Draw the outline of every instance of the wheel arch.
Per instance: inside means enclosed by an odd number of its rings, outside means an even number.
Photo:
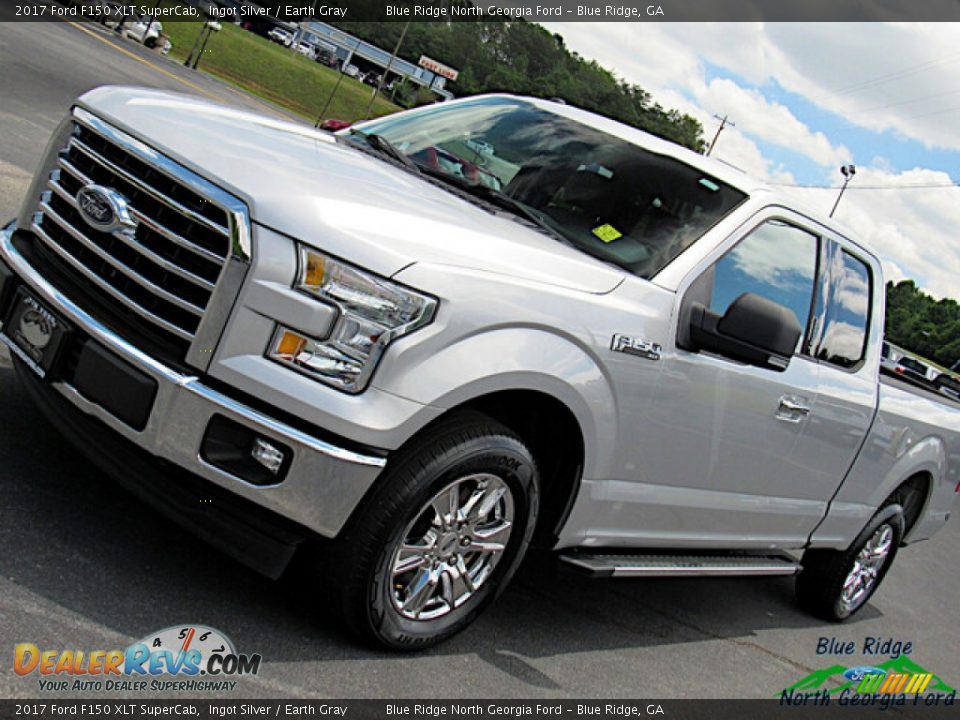
[[[583,431],[573,411],[554,396],[540,391],[525,389],[514,389],[495,392],[474,398],[451,410],[476,410],[507,426],[525,442],[537,462],[541,484],[541,506],[533,543],[539,546],[553,546],[578,494],[584,466],[585,454]]]
[[[904,519],[904,530],[901,544],[909,544],[910,534],[926,511],[931,501],[934,485],[934,478],[930,471],[922,469],[901,482],[893,492],[889,495],[881,506],[896,503],[902,507]]]

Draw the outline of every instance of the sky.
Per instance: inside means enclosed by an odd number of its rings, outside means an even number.
[[[887,279],[911,278],[932,296],[960,298],[960,187],[948,186],[960,180],[960,25],[945,23],[895,24],[867,23],[622,23],[542,23],[551,31],[562,35],[568,47],[650,92],[657,103],[692,115],[702,123],[708,143],[720,123],[714,116],[728,115],[735,126],[726,126],[711,154],[770,182],[779,183],[813,207],[829,213],[843,181],[839,166],[854,163],[857,170],[834,216],[874,248],[882,258]],[[795,185],[826,186],[833,189],[795,189]]]

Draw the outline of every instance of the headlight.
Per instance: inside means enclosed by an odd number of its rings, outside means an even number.
[[[436,307],[436,300],[333,259],[315,250],[301,246],[299,250],[300,267],[295,288],[337,307],[340,313],[329,336],[323,340],[311,338],[284,326],[279,327],[269,349],[268,357],[311,377],[348,392],[357,393],[364,389],[382,353],[390,342],[430,322]]]

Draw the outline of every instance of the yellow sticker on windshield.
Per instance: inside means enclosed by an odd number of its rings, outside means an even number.
[[[592,230],[593,234],[605,243],[609,243],[623,236],[621,232],[620,232],[610,224],[604,224],[597,227]]]

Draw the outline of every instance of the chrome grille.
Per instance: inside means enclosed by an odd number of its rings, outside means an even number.
[[[79,291],[94,305],[104,319],[136,345],[140,332],[148,336],[155,355],[183,362],[196,353],[212,351],[195,345],[214,344],[222,327],[204,327],[210,305],[229,307],[233,298],[214,303],[225,268],[231,260],[248,260],[249,228],[245,206],[237,199],[148,146],[81,109],[74,110],[70,139],[57,153],[32,224],[42,256],[62,275],[81,281]],[[96,229],[85,220],[76,197],[79,191],[90,184],[112,189],[124,197],[135,226],[107,231]],[[222,326],[224,316],[214,320]]]

